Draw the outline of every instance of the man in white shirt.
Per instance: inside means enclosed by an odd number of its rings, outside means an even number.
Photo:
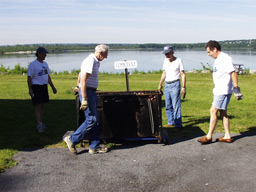
[[[48,52],[44,47],[39,47],[36,52],[37,59],[32,62],[29,64],[27,81],[29,90],[29,94],[31,97],[33,105],[35,105],[35,115],[37,123],[37,126],[38,132],[43,132],[46,127],[43,123],[42,120],[43,119],[44,103],[49,102],[48,88],[48,84],[50,85],[52,89],[54,94],[56,94],[57,90],[53,84],[50,75],[50,70],[47,63],[44,61]]]
[[[99,121],[97,109],[97,99],[96,90],[98,87],[98,73],[100,65],[100,61],[104,60],[108,55],[109,47],[102,44],[95,47],[95,52],[90,54],[89,56],[85,58],[81,65],[81,71],[79,74],[79,94],[81,105],[80,110],[83,110],[85,115],[85,120],[76,131],[69,136],[64,136],[63,140],[66,142],[70,151],[75,154],[77,153],[75,145],[79,143],[84,139],[85,135],[90,134],[90,138],[89,153],[92,154],[99,153],[103,153],[107,152],[107,148],[100,148],[99,129]]]
[[[166,114],[168,122],[168,126],[167,124],[166,127],[174,127],[179,128],[179,129],[183,127],[182,122],[181,109],[180,92],[181,94],[183,99],[185,98],[186,92],[186,78],[184,70],[183,64],[180,58],[175,57],[174,54],[173,48],[170,46],[165,46],[163,51],[163,55],[164,53],[166,58],[165,58],[163,66],[163,72],[159,83],[158,90],[161,91],[163,82],[165,81],[165,86],[164,90],[165,98],[166,110]],[[180,89],[180,76],[182,79],[182,87],[181,92]]]
[[[223,123],[225,135],[218,140],[221,142],[231,143],[232,139],[230,135],[229,118],[227,114],[227,107],[231,97],[233,90],[234,86],[234,94],[237,100],[243,99],[243,97],[238,86],[238,81],[237,74],[234,67],[232,62],[232,58],[225,53],[221,52],[221,48],[220,44],[216,41],[209,41],[205,47],[208,55],[215,59],[213,67],[213,79],[214,85],[213,94],[214,96],[212,106],[210,110],[210,125],[209,130],[207,135],[197,140],[203,144],[207,144],[212,142],[212,135],[216,126],[217,122],[217,115],[219,111],[223,119]]]

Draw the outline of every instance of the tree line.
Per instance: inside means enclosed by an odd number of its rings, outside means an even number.
[[[8,45],[0,46],[0,54],[23,52],[26,53],[34,53],[36,49],[40,46],[41,46],[45,47],[48,51],[52,53],[56,53],[76,51],[93,51],[95,47],[98,44],[80,44],[76,43],[78,44],[35,44],[13,45]],[[111,50],[129,50],[133,49],[146,50],[152,50],[161,49],[166,45],[171,45],[176,49],[200,49],[204,50],[205,43],[182,43],[184,44],[172,43],[161,44],[153,43],[149,43],[145,44],[107,44],[109,45]],[[220,41],[220,43],[223,49],[256,49],[256,39],[252,39],[250,40],[234,40]]]

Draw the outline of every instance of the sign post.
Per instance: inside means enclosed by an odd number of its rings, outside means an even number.
[[[125,60],[123,61],[116,61],[114,64],[115,69],[125,69],[126,81],[126,85],[127,91],[131,90],[129,88],[129,81],[128,74],[129,76],[128,68],[137,68],[137,61],[135,60],[128,60],[130,61]]]
[[[127,91],[130,91],[129,86],[129,76],[128,78],[129,73],[127,68],[125,68],[126,84]]]

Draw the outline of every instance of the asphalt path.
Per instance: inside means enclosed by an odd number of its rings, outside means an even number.
[[[106,154],[89,154],[87,149],[83,148],[78,149],[78,154],[74,155],[69,152],[67,148],[49,148],[18,152],[14,159],[19,163],[16,167],[11,168],[0,174],[0,191],[53,192],[69,192],[73,191],[78,192],[86,191],[90,192],[99,191],[123,192],[138,191],[149,192],[153,191],[174,192],[183,192],[187,191],[196,192],[213,192],[217,191],[228,192],[256,192],[256,134],[243,134],[241,135],[233,135],[234,142],[230,144],[226,143],[214,142],[212,144],[202,145],[196,141],[199,137],[183,139],[185,140],[170,141],[169,145],[158,144],[154,142],[146,143],[142,141],[134,143],[133,142],[114,148]],[[215,133],[214,140],[223,134]]]

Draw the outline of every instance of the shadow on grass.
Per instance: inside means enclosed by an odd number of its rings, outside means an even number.
[[[183,116],[183,119],[190,119],[188,120],[183,122],[184,126],[183,129],[179,130],[174,128],[166,129],[170,138],[170,144],[181,142],[199,137],[205,135],[204,131],[202,131],[202,130],[198,125],[206,123],[209,123],[210,119],[210,116],[206,116],[204,117],[198,118],[187,116]],[[217,120],[221,120],[222,119],[219,115]],[[234,118],[233,116],[229,116],[230,119]]]
[[[44,105],[44,116],[43,121],[47,128],[44,133],[38,133],[36,127],[36,123],[34,113],[34,107],[30,100],[6,100],[0,99],[0,124],[1,122],[0,131],[0,149],[32,150],[45,147],[45,146],[55,144],[61,141],[64,134],[67,130],[72,130],[76,129],[76,117],[75,100],[52,100]]]
[[[205,134],[198,125],[199,124],[204,123],[209,121],[209,117],[204,117],[200,119],[194,119],[184,122],[185,126],[182,129],[178,128],[163,128],[163,133],[167,133],[168,135],[168,142],[164,144],[165,143],[161,143],[161,145],[170,145],[188,140],[190,140],[200,136],[205,135]],[[125,141],[118,139],[120,140],[110,140],[110,142],[118,143],[119,144],[111,148],[117,150],[142,146],[148,144],[157,144],[158,142],[157,140],[145,141],[129,141],[125,142]]]
[[[62,136],[68,131],[77,129],[77,122],[76,105],[75,100],[51,100],[49,103],[45,104],[44,122],[48,128],[44,133],[38,133],[36,129],[36,124],[34,114],[34,107],[30,100],[6,100],[0,99],[0,149],[10,149],[31,151],[51,145],[56,144],[62,141]],[[168,133],[169,139],[169,144],[173,144],[195,138],[205,134],[198,125],[209,121],[209,116],[197,119],[192,117],[186,117],[187,121],[183,122],[185,126],[182,130],[179,130],[171,128],[163,128]],[[157,141],[131,141],[123,142],[125,148],[130,147],[134,147],[151,143],[157,143]],[[256,134],[256,127],[252,127],[239,135],[234,137],[234,141],[243,137],[252,136]],[[231,120],[234,117],[230,117]],[[122,140],[118,140],[119,143]]]
[[[169,136],[169,144],[173,144],[196,138],[197,137],[205,135],[205,134],[198,125],[207,122],[209,122],[209,117],[196,118],[188,117],[187,116],[185,117],[191,119],[183,122],[184,127],[182,129],[178,128],[165,128]],[[185,119],[184,116],[183,119]]]
[[[206,116],[208,117],[203,117],[199,119],[194,119],[184,122],[185,125],[183,129],[182,130],[178,130],[174,128],[168,128],[164,129],[167,130],[169,137],[169,144],[173,144],[196,138],[202,136],[206,135],[205,134],[201,129],[201,128],[196,125],[201,124],[202,124],[206,122],[209,122],[210,118],[210,117]],[[256,134],[256,127],[250,127],[249,126],[248,131],[242,132],[240,134],[233,137],[232,136],[233,142],[239,139],[246,137],[255,136]],[[230,119],[232,119],[235,117],[233,116],[229,116]],[[218,120],[221,120],[222,118],[218,116]]]
[[[236,140],[242,139],[240,138],[255,136],[256,134],[256,127],[250,127],[249,126],[248,131],[242,132],[240,134],[233,137],[232,138],[234,143]]]
[[[0,102],[0,149],[14,149],[20,151],[32,151],[40,149],[45,147],[49,145],[53,145],[57,144],[62,141],[62,136],[68,131],[77,130],[77,116],[76,103],[75,99],[73,100],[52,100],[44,105],[44,116],[43,121],[47,128],[44,133],[38,133],[36,127],[36,123],[34,113],[34,107],[31,102],[31,100],[15,100],[1,99]],[[125,141],[121,139],[116,139],[112,140],[110,139],[106,142],[114,142],[123,143],[125,148],[130,147],[135,147],[151,143],[158,143],[158,140],[150,141]],[[65,144],[61,146],[66,146]]]

